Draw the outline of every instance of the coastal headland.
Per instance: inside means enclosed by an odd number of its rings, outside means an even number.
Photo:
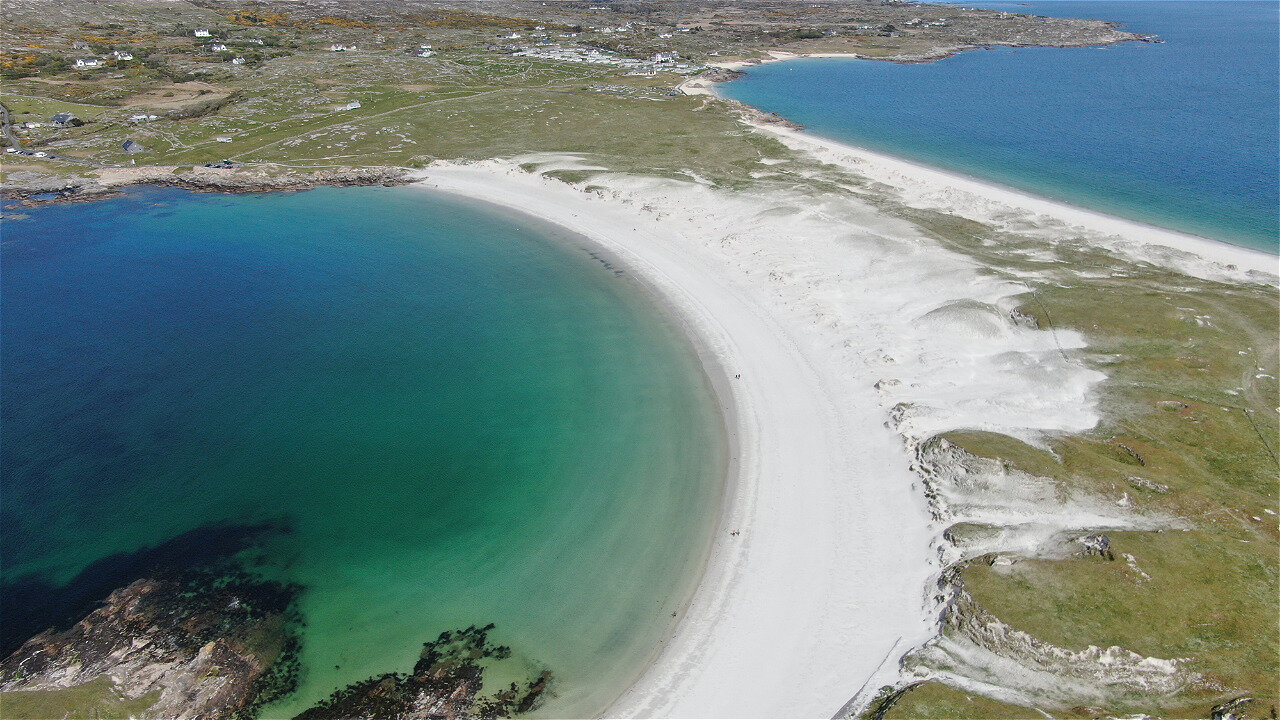
[[[1010,13],[892,2],[820,3],[804,18],[796,6],[674,3],[655,10],[526,4],[435,6],[412,21],[398,5],[339,3],[314,18],[301,5],[278,17],[234,4],[177,5],[179,20],[160,19],[143,3],[123,3],[90,22],[109,37],[114,12],[164,29],[154,50],[177,76],[44,77],[37,69],[0,93],[10,111],[80,110],[94,121],[69,129],[32,128],[23,142],[64,156],[5,158],[5,193],[32,201],[90,198],[134,182],[237,191],[299,189],[318,184],[419,184],[556,223],[617,258],[679,322],[704,361],[729,427],[732,461],[714,540],[702,578],[644,670],[603,717],[992,717],[1124,715],[1265,717],[1276,708],[1277,508],[1277,268],[1274,256],[1105,215],[805,134],[783,120],[717,97],[711,87],[739,63],[826,53],[917,62],[994,44],[1084,45],[1149,39],[1098,21],[1051,21]],[[63,12],[37,22],[38,1],[19,5],[25,29],[3,31],[7,46],[84,33]],[[231,56],[208,50],[174,51],[206,24],[222,35]],[[491,715],[529,712],[542,688],[536,678]],[[375,697],[384,678],[333,696],[335,705]],[[390,693],[441,670],[433,665],[387,681]],[[17,679],[6,679],[5,693],[38,691]],[[116,151],[134,137],[151,155]],[[250,46],[275,49],[233,65]],[[185,101],[170,119],[159,106]]]

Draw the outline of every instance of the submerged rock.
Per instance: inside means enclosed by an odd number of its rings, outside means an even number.
[[[295,720],[352,720],[370,718],[382,720],[412,720],[510,717],[531,710],[537,706],[551,681],[551,672],[545,671],[522,686],[515,683],[492,695],[479,696],[487,661],[501,661],[510,657],[510,648],[489,643],[487,633],[495,627],[491,624],[483,627],[472,626],[463,630],[442,633],[435,641],[425,643],[420,658],[410,674],[390,673],[369,678],[336,692],[328,699],[299,715]]]

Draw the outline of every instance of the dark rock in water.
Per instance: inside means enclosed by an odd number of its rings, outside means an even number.
[[[265,705],[296,690],[299,681],[302,619],[295,604],[302,588],[267,580],[239,568],[232,557],[258,543],[264,533],[284,530],[277,524],[250,526],[208,526],[182,535],[156,547],[108,557],[90,566],[68,585],[59,587],[32,577],[2,588],[7,635],[34,628],[34,634],[0,662],[0,700],[6,717],[45,717],[50,707],[60,708],[52,715],[85,716],[142,714],[167,720],[252,720]],[[488,642],[493,624],[445,633],[425,644],[411,674],[391,673],[353,684],[300,716],[309,720],[338,718],[396,720],[510,717],[534,709],[550,685],[551,673],[480,696],[486,668],[511,657],[511,649]]]
[[[297,716],[294,720],[353,720],[371,718],[382,720],[411,720],[509,717],[535,709],[550,683],[552,674],[547,670],[523,686],[515,683],[492,695],[480,697],[486,660],[499,661],[510,658],[511,648],[489,644],[488,633],[495,627],[491,624],[484,627],[472,626],[464,630],[443,633],[434,641],[425,643],[422,653],[411,674],[391,673],[369,678],[336,692],[327,700]]]
[[[297,678],[298,624],[294,603],[300,589],[234,571],[200,571],[141,579],[110,594],[104,604],[65,632],[43,631],[0,662],[0,692],[55,693],[94,682],[110,684],[111,697],[131,701],[154,698],[146,714],[171,720],[250,717],[260,705],[295,689]]]
[[[717,83],[731,81],[745,76],[745,73],[725,68],[712,68],[701,75],[702,79]]]
[[[219,564],[241,551],[261,541],[265,534],[288,531],[282,522],[275,523],[206,525],[174,537],[159,545],[132,552],[114,554],[91,563],[66,585],[57,585],[37,576],[25,576],[0,586],[0,657],[12,653],[30,637],[50,629],[65,630],[96,608],[111,592],[140,578],[185,572],[191,569]]]

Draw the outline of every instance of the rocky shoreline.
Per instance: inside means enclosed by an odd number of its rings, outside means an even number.
[[[261,579],[238,570],[201,571],[175,575],[163,574],[138,580],[109,594],[102,606],[65,631],[45,630],[0,662],[0,692],[9,717],[24,717],[54,705],[71,713],[147,705],[148,716],[178,719],[252,717],[257,708],[293,690],[297,681],[301,622],[294,605],[301,588]],[[85,687],[95,688],[86,696]]]
[[[266,706],[296,690],[302,667],[299,660],[305,622],[296,606],[302,587],[270,581],[238,569],[226,567],[174,573],[160,572],[113,591],[97,608],[67,630],[50,629],[37,634],[0,662],[0,700],[7,718],[127,716],[171,720],[252,720]],[[349,685],[297,716],[301,720],[452,720],[513,717],[537,708],[553,681],[547,669],[524,681],[491,690],[484,685],[486,669],[511,657],[511,649],[488,641],[493,624],[442,633],[436,640],[424,643],[420,658],[410,673],[389,672]]]
[[[537,707],[551,682],[551,672],[546,670],[523,685],[514,682],[491,695],[481,697],[486,662],[506,660],[511,654],[510,648],[491,644],[487,638],[494,624],[441,633],[436,640],[424,644],[419,660],[409,674],[389,673],[369,678],[334,693],[331,697],[297,716],[296,720],[330,720],[364,718],[383,718],[399,720],[446,720],[506,718],[527,712]]]
[[[123,188],[136,185],[176,187],[198,192],[248,193],[305,190],[321,186],[395,186],[409,183],[408,171],[402,168],[380,166],[339,168],[307,172],[301,172],[280,166],[265,165],[248,167],[216,167],[148,166],[94,170],[95,176],[52,177],[34,174],[10,173],[0,191],[0,199],[16,200],[24,207],[101,200],[119,195]]]

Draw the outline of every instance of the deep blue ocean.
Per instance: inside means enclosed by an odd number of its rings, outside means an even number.
[[[1165,43],[1128,43],[1096,48],[999,48],[967,52],[933,63],[910,65],[851,59],[809,59],[768,64],[749,69],[745,78],[719,86],[725,96],[783,115],[822,136],[998,182],[1099,211],[1276,253],[1280,236],[1278,161],[1280,157],[1280,3],[1268,1],[1095,1],[1051,0],[1047,1],[961,3],[1015,12],[1120,21],[1124,30],[1158,35]]]

